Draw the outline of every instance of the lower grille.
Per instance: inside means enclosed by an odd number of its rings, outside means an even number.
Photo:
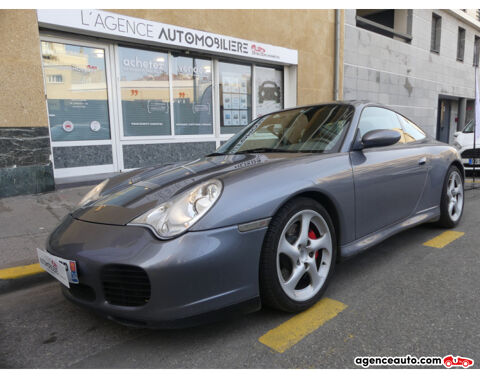
[[[107,302],[114,305],[127,306],[140,306],[144,305],[149,301],[151,293],[150,281],[145,271],[141,268],[135,266],[125,265],[109,265],[103,268],[101,275],[105,298]]]
[[[81,300],[91,302],[95,301],[96,297],[95,292],[91,287],[83,284],[71,284],[69,290],[72,295],[73,296]]]
[[[461,157],[465,159],[476,158],[480,158],[480,149],[467,149],[461,153]]]

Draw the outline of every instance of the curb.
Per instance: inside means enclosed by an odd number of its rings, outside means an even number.
[[[32,265],[14,267],[0,270],[0,294],[3,294],[29,287],[36,284],[46,282],[50,279],[50,277],[47,272],[40,268],[39,264],[30,264]]]

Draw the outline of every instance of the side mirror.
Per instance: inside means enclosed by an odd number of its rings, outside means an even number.
[[[363,136],[362,140],[363,148],[380,147],[389,146],[395,144],[400,140],[401,136],[400,132],[390,129],[379,129],[377,130],[373,130],[368,132]]]

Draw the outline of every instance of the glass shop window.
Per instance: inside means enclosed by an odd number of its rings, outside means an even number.
[[[42,59],[46,81],[47,101],[51,134],[52,141],[110,140],[110,124],[108,108],[108,97],[106,79],[104,50],[90,47],[42,41],[41,45],[42,51]]]
[[[168,54],[160,52],[123,47],[119,47],[119,58],[121,98],[124,136],[146,136],[171,135],[170,110],[170,94],[169,81]]]
[[[209,60],[187,57],[178,56],[173,58],[172,67],[173,103],[175,130],[175,135],[186,135],[209,134],[213,134],[212,95],[212,61]]]
[[[256,106],[256,113],[255,118],[259,117],[268,113],[284,109],[283,108],[283,71],[278,69],[262,67],[256,66],[255,71]]]
[[[252,102],[251,81],[252,69],[250,65],[244,65],[221,62],[219,64],[220,90],[220,117],[221,121],[220,130],[221,134],[234,134],[250,123],[252,119]]]

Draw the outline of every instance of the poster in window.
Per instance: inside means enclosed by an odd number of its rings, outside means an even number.
[[[247,93],[248,86],[248,82],[245,80],[241,80],[241,84],[239,89],[240,93]]]
[[[233,110],[232,113],[232,125],[236,126],[240,125],[240,112],[237,110]]]
[[[239,91],[239,81],[237,77],[232,77],[230,80],[231,92],[234,93],[238,93]]]
[[[231,109],[232,107],[232,98],[230,93],[223,93],[223,103],[224,109]]]
[[[257,92],[256,105],[256,112],[258,117],[271,112],[283,109],[283,71],[271,68],[260,67],[256,67],[256,76],[255,83]]]
[[[251,121],[252,114],[251,109],[252,109],[251,82],[251,71],[252,67],[248,65],[219,62],[220,89],[220,104],[221,122],[220,129],[221,133],[234,133],[240,130]]]
[[[178,135],[213,134],[212,93],[212,64],[211,60],[180,56],[173,57],[172,68],[175,133]]]
[[[124,136],[144,136],[167,135],[171,133],[170,120],[170,103],[169,80],[168,55],[164,53],[124,47],[119,47],[120,86],[121,92]]]
[[[241,111],[240,112],[240,124],[243,125],[247,125],[248,123],[248,115],[247,111],[243,110]]]
[[[247,95],[241,94],[243,95],[240,95],[239,99],[240,103],[239,108],[242,109],[247,109]]]
[[[222,83],[223,91],[227,93],[231,93],[232,92],[230,82],[230,77],[228,76],[224,76],[222,80]]]
[[[223,121],[224,125],[228,126],[232,125],[232,112],[230,110],[226,110],[222,113],[224,114],[224,118]]]
[[[231,97],[232,98],[231,105],[231,109],[240,109],[240,98],[238,94],[232,94]]]

